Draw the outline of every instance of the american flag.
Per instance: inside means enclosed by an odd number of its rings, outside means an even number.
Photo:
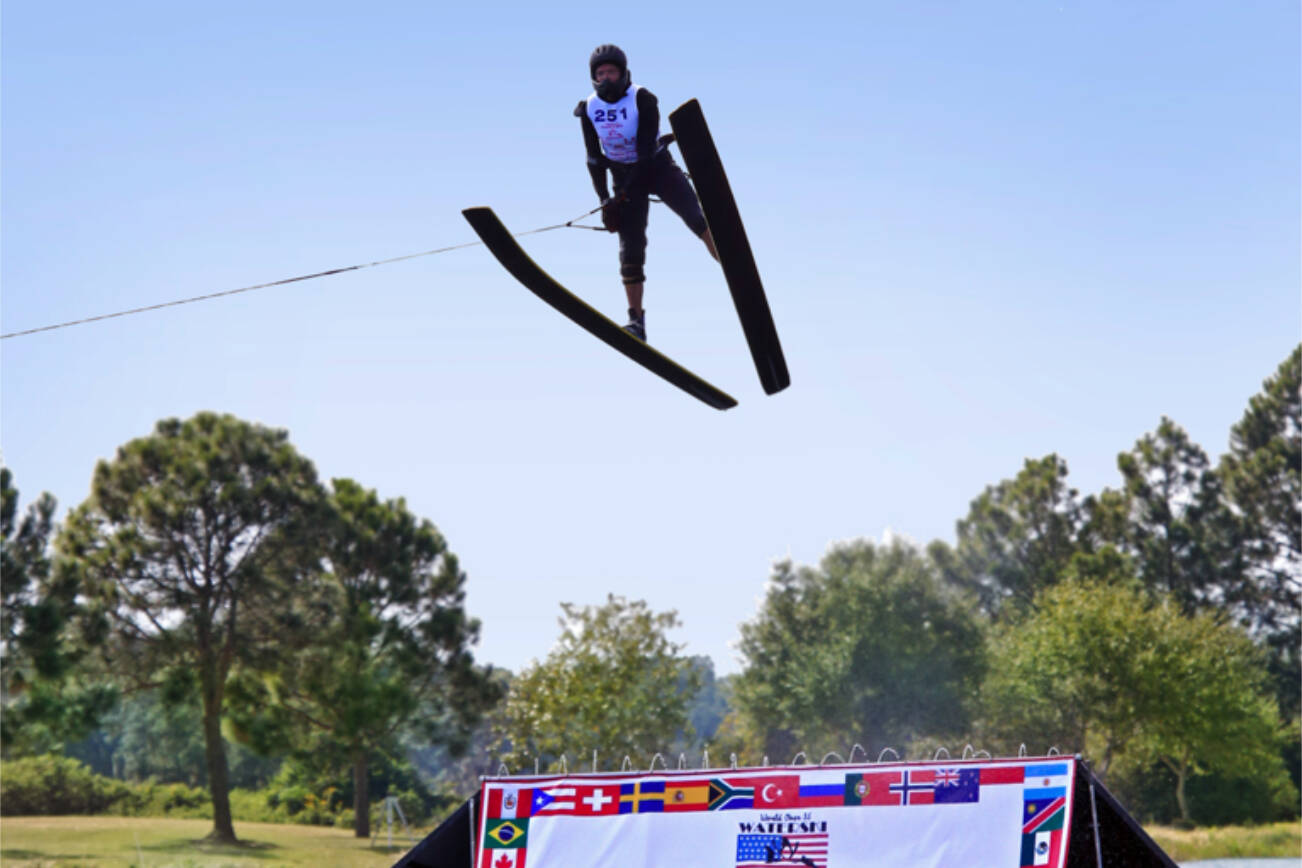
[[[742,834],[738,835],[736,864],[737,868],[766,868],[770,866],[803,866],[807,868],[826,868],[828,859],[828,833],[785,834]]]

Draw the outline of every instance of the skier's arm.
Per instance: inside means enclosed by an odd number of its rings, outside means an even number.
[[[586,111],[586,101],[580,101],[574,112],[575,116],[581,119],[581,125],[587,156],[587,165],[595,191],[602,202],[610,197],[607,181],[605,160],[596,131]]]
[[[638,126],[637,135],[637,153],[641,171],[654,156],[657,148],[657,134],[659,127],[660,115],[658,107],[658,100],[650,91],[643,87],[637,93]]]

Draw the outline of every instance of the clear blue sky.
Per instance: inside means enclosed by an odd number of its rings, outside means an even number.
[[[470,241],[460,208],[490,204],[517,231],[565,220],[594,204],[572,106],[589,91],[585,58],[598,42],[625,47],[633,75],[669,108],[696,96],[705,108],[750,233],[792,372],[792,388],[772,398],[761,393],[721,273],[666,209],[652,211],[646,303],[651,342],[741,400],[736,410],[716,413],[641,370],[537,302],[480,247],[201,304],[2,342],[0,449],[26,500],[47,489],[67,508],[85,498],[94,463],[162,418],[215,409],[286,430],[325,478],[349,475],[439,525],[469,573],[469,608],[485,622],[479,657],[514,669],[549,650],[561,601],[596,604],[612,591],[680,611],[687,648],[734,672],[737,624],[752,616],[775,559],[814,563],[833,541],[898,532],[919,541],[946,538],[982,487],[1015,474],[1024,459],[1058,451],[1083,492],[1118,483],[1114,457],[1169,414],[1216,458],[1250,397],[1299,340],[1299,14],[1297,2],[925,2],[766,5],[535,3],[12,3],[3,4],[3,331],[13,330]],[[567,230],[524,240],[540,265],[614,317],[624,312],[613,237]]]

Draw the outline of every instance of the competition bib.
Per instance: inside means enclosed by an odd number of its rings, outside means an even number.
[[[638,160],[637,145],[638,115],[636,96],[641,87],[634,85],[616,103],[608,103],[602,100],[594,93],[588,98],[586,109],[588,117],[593,125],[606,157],[614,162],[630,164]]]

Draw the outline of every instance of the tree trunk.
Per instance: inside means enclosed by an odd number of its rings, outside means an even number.
[[[1186,828],[1192,827],[1192,823],[1189,812],[1185,792],[1185,785],[1187,774],[1187,765],[1183,764],[1176,770],[1177,780],[1176,796],[1182,822]]]
[[[235,843],[237,839],[234,831],[229,798],[228,766],[221,730],[221,705],[220,692],[205,684],[203,724],[208,781],[213,806],[214,826],[209,836],[210,840],[225,843]]]
[[[355,815],[354,832],[356,838],[370,838],[369,815],[369,789],[368,758],[364,748],[354,752],[353,759],[354,811]]]

